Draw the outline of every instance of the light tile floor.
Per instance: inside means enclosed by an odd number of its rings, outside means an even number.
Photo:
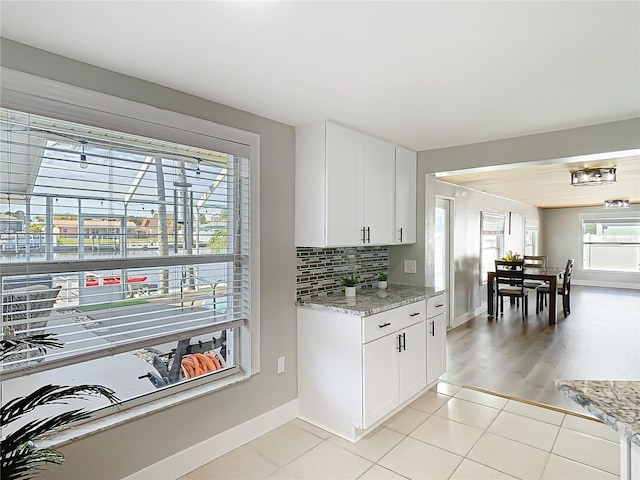
[[[433,479],[468,480],[477,479],[524,479],[559,480],[614,479],[620,477],[618,434],[602,423],[575,415],[447,383],[441,382],[357,443],[352,443],[303,421],[296,419],[217,459],[183,476],[181,480],[239,479]]]

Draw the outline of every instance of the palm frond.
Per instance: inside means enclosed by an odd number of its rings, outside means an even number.
[[[0,470],[3,480],[20,480],[31,479],[36,472],[43,470],[46,464],[61,464],[65,456],[54,448],[39,448],[33,440],[77,421],[88,418],[92,412],[81,409],[75,409],[46,418],[30,421],[5,436],[0,442]],[[40,406],[55,404],[67,404],[69,399],[84,399],[88,396],[103,396],[113,404],[120,401],[112,389],[99,385],[62,386],[57,385],[45,385],[25,397],[16,397],[0,407],[0,427],[4,427]],[[26,348],[36,348],[42,353],[46,353],[46,347],[59,348],[64,346],[50,334],[41,334],[29,336],[17,336],[9,330],[4,332],[0,340],[0,362],[18,350]]]
[[[53,404],[66,404],[68,399],[84,399],[85,396],[102,396],[108,399],[111,403],[115,403],[120,400],[112,389],[99,385],[82,385],[69,387],[56,385],[45,385],[25,397],[17,397],[8,402],[0,408],[0,425],[4,425],[19,418],[25,414],[42,405]]]
[[[90,417],[91,412],[81,409],[74,409],[48,418],[35,420],[28,422],[9,434],[0,441],[0,448],[1,458],[0,463],[3,479],[16,480],[31,477],[34,470],[42,470],[44,465],[48,463],[62,463],[64,457],[62,453],[54,449],[46,448],[38,448],[32,441],[38,438],[53,432],[74,422]],[[43,402],[41,399],[34,398],[27,400],[25,405],[17,406],[15,401],[10,402],[14,408],[3,411],[3,415],[10,414],[8,410],[19,411],[23,414],[41,405],[67,403],[60,400],[72,398],[84,398],[80,395],[105,395],[112,403],[118,400],[112,390],[105,387],[94,385],[83,385],[75,387],[64,387],[49,385],[33,393],[29,398],[38,393],[49,400]],[[9,417],[9,422],[19,417]]]
[[[40,449],[32,442],[28,442],[19,448],[11,451],[2,450],[2,459],[0,465],[0,470],[2,473],[2,478],[8,480],[24,480],[32,478],[34,471],[43,471],[46,464],[62,464],[64,460],[64,455],[56,449],[50,448],[44,448]]]
[[[26,348],[37,348],[40,353],[46,353],[46,347],[57,348],[62,348],[63,344],[54,337],[53,334],[47,333],[28,336],[16,336],[11,334],[2,336],[4,337],[0,341],[0,362],[17,351]]]
[[[223,228],[215,231],[209,240],[207,244],[208,250],[212,253],[220,253],[224,252],[227,248],[227,229]]]
[[[28,422],[14,431],[8,434],[1,442],[3,451],[13,451],[21,448],[29,442],[34,440],[43,435],[54,432],[61,427],[66,426],[76,421],[90,417],[90,412],[83,409],[75,409],[70,411],[61,413],[48,418],[35,420]]]

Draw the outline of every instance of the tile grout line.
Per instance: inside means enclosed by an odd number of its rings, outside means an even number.
[[[553,448],[561,430],[561,426],[564,422],[564,418],[560,425],[554,425],[535,418],[529,417],[512,412],[505,411],[508,401],[500,408],[493,407],[488,405],[455,396],[450,397],[454,398],[490,408],[493,408],[499,412],[504,412],[519,416],[531,420],[536,421],[557,427],[558,429],[551,447],[550,450],[546,450],[493,432],[488,431],[498,418],[499,413],[483,431],[482,433],[473,445],[463,457],[462,455],[463,460],[458,465],[454,471],[450,474],[448,478],[452,477],[465,459],[512,477],[515,477],[512,474],[469,458],[468,455],[486,434],[494,435],[527,447],[533,448],[541,451],[545,453],[546,457],[542,471],[539,478],[543,477],[553,453]],[[462,386],[461,388],[468,388],[468,389],[509,400],[518,401],[516,398],[505,395],[495,394],[496,393],[483,389],[479,389]],[[531,402],[530,405],[539,408],[545,408],[544,404],[538,404],[535,402]],[[593,468],[597,468],[571,459],[567,459],[579,464]],[[471,426],[448,418],[446,420],[466,426]],[[448,452],[448,450],[432,445],[433,446],[439,448]],[[611,474],[601,469],[597,470]],[[557,456],[564,458],[567,458],[560,455]],[[586,419],[593,420],[587,417]],[[461,391],[459,390],[456,395]],[[553,407],[551,410],[555,410]],[[566,414],[565,412],[560,412]]]
[[[407,406],[428,416],[407,433],[399,432],[380,423],[376,429],[386,429],[402,436],[400,440],[388,449],[375,461],[365,457],[361,454],[347,449],[331,441],[333,437],[341,438],[331,433],[327,439],[298,425],[291,425],[295,430],[309,434],[320,442],[301,453],[283,465],[277,463],[246,443],[250,450],[264,460],[276,467],[272,477],[302,457],[328,441],[330,445],[354,456],[371,463],[357,478],[360,479],[376,465],[403,478],[408,477],[378,463],[388,454],[408,438],[420,443],[459,457],[461,460],[446,478],[450,479],[458,470],[465,460],[518,479],[512,474],[468,457],[469,453],[476,447],[482,438],[489,434],[520,445],[545,452],[546,456],[542,470],[538,479],[543,478],[553,455],[581,466],[591,468],[608,475],[616,475],[611,472],[560,454],[553,452],[562,431],[567,431],[615,444],[616,443],[605,438],[569,428],[564,426],[568,415],[594,421],[592,418],[554,408],[549,408],[543,404],[521,400],[513,397],[499,394],[483,389],[464,386],[453,395],[441,393],[430,389],[424,393],[432,392],[439,396],[447,397],[447,400],[434,411],[430,412]],[[454,452],[442,447],[410,436],[433,416],[457,424],[482,430],[481,434],[464,455]],[[517,416],[557,427],[557,431],[549,451],[490,431],[489,430],[496,421],[502,411]],[[509,403],[507,402],[500,408],[454,396],[460,392],[463,387],[496,397],[523,403],[539,408],[556,411],[565,415],[559,425],[549,423],[532,416],[523,415],[505,410]],[[435,413],[445,406],[453,398],[472,404],[491,408],[499,412],[484,429],[448,418],[435,415]],[[441,383],[449,383],[441,380]]]

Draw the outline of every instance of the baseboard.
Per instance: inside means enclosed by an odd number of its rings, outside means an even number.
[[[627,289],[640,290],[640,284],[617,282],[598,281],[588,280],[578,280],[573,277],[571,281],[572,285],[587,286],[599,287],[608,288],[616,288]]]
[[[180,477],[225,454],[232,450],[241,446],[295,418],[298,412],[298,400],[295,399],[279,407],[219,434],[200,443],[188,448],[143,469],[125,478],[124,480],[173,480]]]
[[[487,311],[487,305],[488,304],[484,303],[477,307],[472,311],[464,314],[455,318],[450,326],[450,329],[453,329],[484,313]]]

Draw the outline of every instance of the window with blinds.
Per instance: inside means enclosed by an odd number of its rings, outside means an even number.
[[[505,215],[488,212],[481,212],[481,237],[480,260],[480,272],[479,285],[487,284],[487,271],[493,271],[495,265],[494,261],[502,257],[504,253]]]
[[[51,334],[62,346],[43,350],[25,347],[2,361],[3,401],[56,380],[60,384],[93,383],[112,387],[123,401],[161,390],[187,388],[241,371],[250,349],[250,187],[248,158],[9,110],[2,108],[0,148],[0,284],[2,299],[2,337],[17,338],[43,333]]]

